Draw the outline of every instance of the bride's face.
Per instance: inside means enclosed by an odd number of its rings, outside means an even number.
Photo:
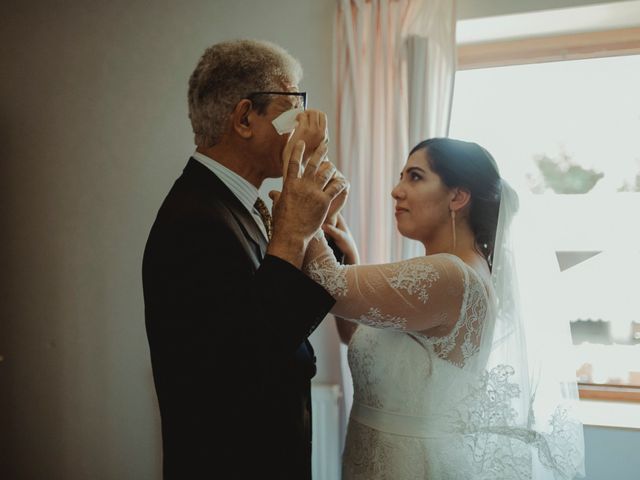
[[[449,203],[451,199],[451,192],[443,183],[440,177],[432,171],[427,160],[427,152],[423,149],[414,153],[409,157],[400,177],[400,181],[392,191],[392,196],[395,201],[395,213],[398,229],[403,236],[425,243],[434,237],[440,231],[450,227]]]

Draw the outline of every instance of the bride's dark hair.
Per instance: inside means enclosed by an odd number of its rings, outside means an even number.
[[[497,165],[491,154],[486,149],[475,143],[447,138],[432,138],[421,142],[412,149],[410,155],[419,150],[425,150],[429,166],[433,172],[437,174],[448,188],[460,187],[469,191],[471,198],[469,223],[474,235],[477,248],[491,266],[492,264],[499,210],[501,190],[501,183]]]

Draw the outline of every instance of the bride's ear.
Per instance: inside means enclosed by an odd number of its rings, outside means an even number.
[[[470,204],[471,199],[471,195],[469,190],[458,187],[451,190],[453,195],[450,201],[449,207],[451,211],[459,212],[463,209]]]

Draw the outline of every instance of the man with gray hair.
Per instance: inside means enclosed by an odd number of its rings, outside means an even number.
[[[326,115],[305,108],[306,94],[297,90],[302,73],[299,63],[280,47],[266,42],[243,40],[216,44],[205,51],[189,81],[189,112],[197,148],[161,206],[145,247],[143,270],[146,326],[162,424],[164,479],[221,478],[250,478],[311,479],[310,380],[315,372],[315,358],[307,338],[334,305],[330,295],[300,271],[307,244],[324,220],[333,200],[344,195],[346,184],[326,158]],[[272,220],[257,191],[265,179],[279,177],[289,168]],[[276,130],[273,121],[286,115],[298,122],[294,132]],[[293,160],[285,167],[282,160],[285,147]]]

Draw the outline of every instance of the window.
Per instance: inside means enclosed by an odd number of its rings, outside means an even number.
[[[503,175],[513,183],[536,194],[536,209],[552,222],[551,240],[557,256],[566,297],[562,309],[566,319],[570,321],[577,362],[576,369],[582,398],[601,398],[640,401],[640,87],[640,31],[636,29],[608,32],[476,45],[459,48],[461,70],[457,72],[451,119],[450,136],[476,141],[489,149],[498,161]]]

